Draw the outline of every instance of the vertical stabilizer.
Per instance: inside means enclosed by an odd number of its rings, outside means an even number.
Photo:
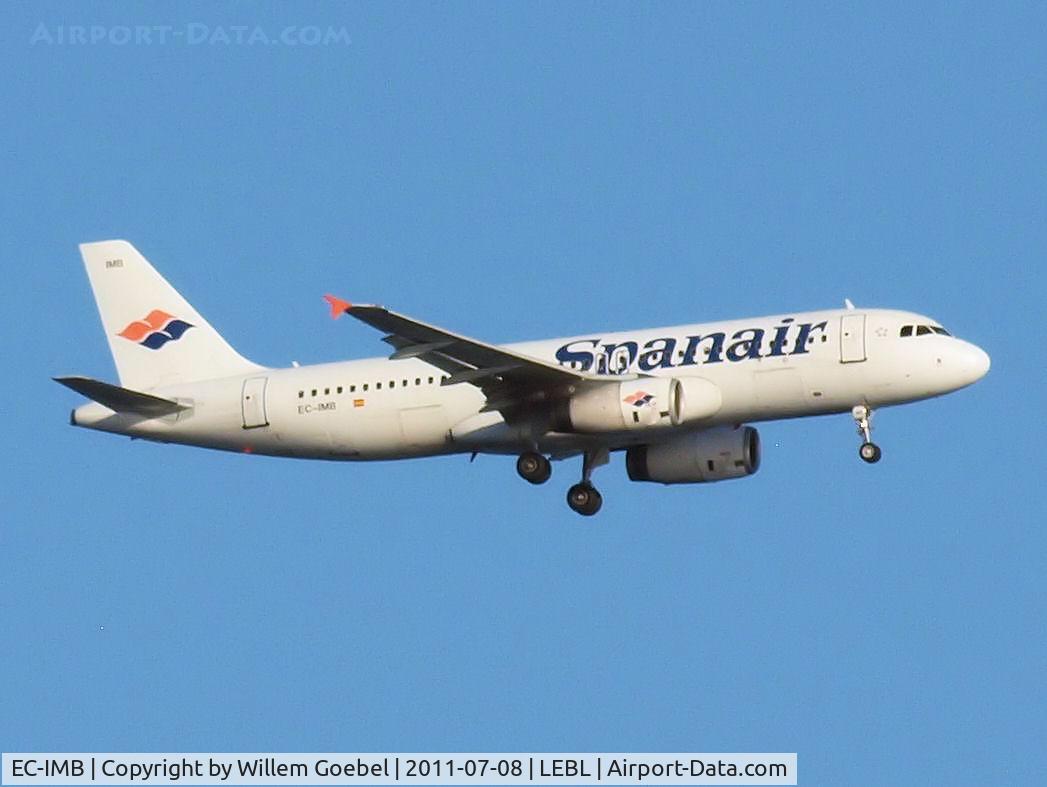
[[[238,354],[221,336],[152,266],[129,242],[122,239],[81,244],[80,248],[121,384],[134,390],[146,390],[166,385],[246,374],[261,368]]]

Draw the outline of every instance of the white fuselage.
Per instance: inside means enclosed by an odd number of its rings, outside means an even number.
[[[470,383],[442,385],[446,372],[418,359],[391,360],[380,358],[259,371],[245,375],[158,388],[150,392],[189,406],[182,413],[154,418],[114,412],[99,404],[89,403],[73,411],[73,424],[145,439],[276,456],[340,460],[390,459],[462,452],[516,453],[530,449],[563,455],[597,445],[613,450],[662,439],[670,433],[722,425],[843,412],[858,404],[881,407],[932,397],[972,384],[988,371],[988,356],[976,346],[942,333],[916,333],[915,326],[938,326],[932,319],[908,312],[869,309],[823,311],[616,333],[593,333],[572,337],[507,345],[513,351],[570,368],[606,374],[634,374],[676,378],[701,377],[715,384],[723,397],[719,411],[707,419],[682,426],[586,435],[550,432],[538,434],[517,424],[507,426],[498,412],[484,412],[485,395]],[[901,335],[904,326],[914,326],[910,336]]]

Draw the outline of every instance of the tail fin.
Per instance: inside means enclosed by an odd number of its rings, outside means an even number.
[[[121,384],[134,390],[146,390],[165,385],[245,374],[262,368],[239,355],[221,336],[150,264],[129,242],[122,239],[81,244],[80,248]]]

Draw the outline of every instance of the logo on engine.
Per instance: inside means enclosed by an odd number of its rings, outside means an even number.
[[[641,408],[652,403],[655,399],[654,395],[641,390],[626,397],[622,400],[627,404],[629,404],[636,408]]]
[[[160,310],[153,310],[142,320],[133,321],[117,334],[122,337],[152,350],[160,350],[166,343],[180,339],[193,325]]]

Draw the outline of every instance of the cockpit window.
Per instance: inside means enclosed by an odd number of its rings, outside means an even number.
[[[900,328],[900,337],[922,336],[934,334],[949,336],[952,335],[941,326],[929,325],[907,325]]]

